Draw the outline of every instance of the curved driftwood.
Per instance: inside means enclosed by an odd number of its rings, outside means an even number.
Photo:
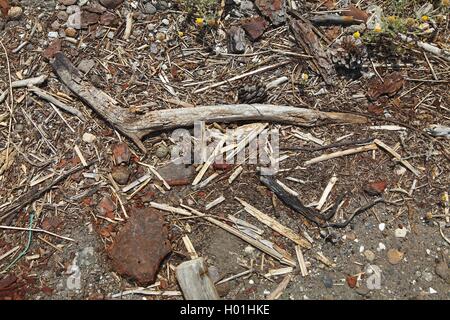
[[[192,126],[197,121],[203,121],[208,123],[215,122],[260,121],[283,123],[307,127],[332,123],[366,123],[368,119],[362,116],[343,113],[325,112],[288,106],[264,105],[260,104],[250,105],[246,104],[240,105],[226,105],[204,106],[192,108],[171,109],[151,111],[143,115],[136,115],[123,108],[111,97],[82,78],[81,74],[62,53],[58,53],[51,63],[57,75],[64,84],[85,103],[99,114],[115,128],[134,141],[139,148],[146,151],[141,139],[145,136],[156,131]]]

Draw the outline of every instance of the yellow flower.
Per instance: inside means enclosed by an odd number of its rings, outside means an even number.
[[[195,23],[200,26],[202,26],[204,23],[204,19],[202,18],[196,18]]]
[[[396,21],[396,17],[394,16],[389,16],[387,19],[388,22],[390,23],[394,23]]]
[[[178,35],[179,37],[183,37],[184,36],[184,32],[180,31],[179,30]]]
[[[353,35],[353,36],[355,39],[359,39],[360,37],[361,36],[359,31],[356,31]]]
[[[308,81],[309,77],[310,76],[306,73],[302,73],[301,77],[303,81],[304,82]]]
[[[428,21],[429,19],[429,17],[425,15],[421,17],[421,20],[424,21]]]
[[[375,32],[380,33],[382,30],[381,26],[378,22],[375,26],[374,30]]]

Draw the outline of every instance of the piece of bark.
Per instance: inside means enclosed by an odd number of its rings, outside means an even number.
[[[334,67],[329,57],[320,44],[320,40],[314,32],[311,23],[305,20],[302,21],[298,20],[290,20],[290,29],[295,37],[296,41],[305,51],[309,55],[313,57],[312,61],[314,65],[319,72],[322,76],[325,81],[325,83],[329,85],[333,83],[332,79],[336,74]]]
[[[219,296],[213,282],[209,276],[207,267],[203,258],[199,258],[181,263],[176,269],[176,277],[186,300],[219,300]]]
[[[263,121],[290,124],[309,127],[331,123],[345,123],[360,124],[368,122],[366,117],[347,113],[323,112],[309,109],[286,106],[281,106],[257,104],[203,106],[193,108],[171,109],[151,111],[143,115],[137,115],[128,111],[120,106],[117,101],[82,78],[79,72],[74,66],[62,53],[58,53],[50,63],[61,81],[86,104],[100,115],[116,129],[133,141],[145,153],[146,149],[141,141],[146,135],[158,131],[173,129],[181,127],[191,127],[196,121],[203,121],[209,123],[216,122]]]

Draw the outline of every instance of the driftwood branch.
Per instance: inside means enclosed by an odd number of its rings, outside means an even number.
[[[153,111],[146,114],[137,116],[123,108],[111,97],[101,90],[97,89],[90,83],[82,78],[81,74],[62,53],[58,53],[51,62],[56,73],[62,82],[77,96],[86,104],[100,115],[116,129],[131,139],[141,150],[146,151],[141,139],[151,133],[158,131],[192,126],[196,121],[213,122],[261,121],[284,123],[302,126],[313,126],[331,123],[366,123],[368,118],[345,113],[323,112],[308,109],[286,106],[264,105],[259,104],[253,105],[221,105],[190,108],[159,110]]]

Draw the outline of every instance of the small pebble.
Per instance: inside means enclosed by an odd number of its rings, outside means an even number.
[[[84,133],[82,137],[82,139],[84,142],[91,143],[95,141],[96,140],[96,136],[90,133]]]
[[[400,238],[405,238],[407,234],[407,229],[405,228],[397,228],[395,231],[395,237]]]
[[[370,250],[366,250],[365,252],[364,250],[364,255],[366,259],[370,262],[373,262],[374,261],[376,257],[374,253]]]
[[[170,23],[171,22],[167,19],[163,19],[161,22],[163,23],[161,24],[168,26]]]
[[[254,253],[255,249],[251,246],[246,246],[244,250],[245,254],[248,255],[252,255]]]
[[[157,149],[155,153],[156,156],[160,159],[162,159],[166,157],[169,152],[168,148],[164,145],[160,145]]]
[[[378,244],[377,251],[379,252],[386,249],[386,246],[382,243],[381,242]]]
[[[113,167],[111,174],[113,178],[117,183],[121,185],[125,185],[128,181],[130,174],[130,173],[127,167],[123,166],[117,166]]]
[[[428,282],[431,282],[433,279],[433,275],[429,272],[423,272],[422,275],[423,279]]]
[[[160,41],[164,41],[166,37],[167,36],[163,33],[159,32],[156,34],[156,40]]]
[[[52,31],[48,33],[48,38],[57,38],[59,37],[59,33],[55,31]]]
[[[72,37],[72,38],[76,36],[77,32],[76,29],[72,28],[68,27],[70,28],[66,28],[65,31],[65,35],[68,37]]]
[[[430,287],[429,289],[429,293],[431,294],[435,294],[438,292],[436,290]]]
[[[405,254],[395,249],[389,249],[387,253],[388,262],[394,265],[399,264],[402,260],[404,255]]]
[[[23,10],[22,8],[17,6],[14,6],[9,9],[8,14],[9,19],[18,19],[22,16],[23,12]]]
[[[380,223],[378,227],[379,227],[379,230],[383,232],[385,229],[385,225],[386,227],[385,223]]]
[[[326,276],[323,277],[323,283],[326,288],[332,288],[333,286],[333,282],[332,278],[326,275]]]

